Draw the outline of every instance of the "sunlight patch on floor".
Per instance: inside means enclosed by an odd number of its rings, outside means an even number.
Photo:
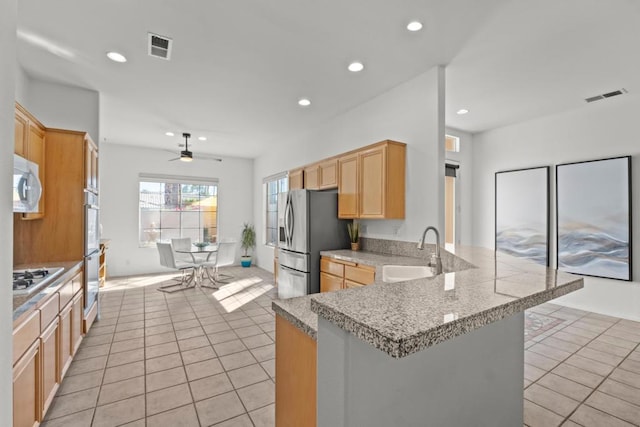
[[[274,288],[273,284],[264,283],[262,278],[255,276],[228,283],[222,286],[212,294],[225,310],[229,313],[237,309],[250,302]],[[263,284],[258,286],[259,282]]]

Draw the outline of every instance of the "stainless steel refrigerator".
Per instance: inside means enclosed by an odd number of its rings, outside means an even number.
[[[337,192],[331,191],[292,190],[279,198],[278,209],[278,242],[279,260],[278,283],[278,296],[282,299],[320,292],[320,251],[342,249],[350,247],[347,226],[349,220],[338,220],[338,203]]]
[[[85,317],[88,315],[94,303],[97,303],[99,290],[99,249],[100,241],[98,195],[88,190],[85,190],[85,203],[84,208],[85,212],[84,233],[84,307]],[[99,307],[97,318],[99,319]]]

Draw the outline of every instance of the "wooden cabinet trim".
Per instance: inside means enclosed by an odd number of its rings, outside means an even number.
[[[357,288],[361,287],[366,286],[366,285],[349,280],[345,279],[344,284],[345,289]]]
[[[41,380],[42,396],[42,403],[41,419],[43,419],[54,397],[60,383],[61,379],[59,366],[60,352],[59,321],[57,317],[42,334],[40,338],[41,344],[41,356],[42,376]]]
[[[13,370],[13,424],[16,426],[37,426],[41,420],[40,414],[41,402],[40,374],[41,370],[40,351],[40,341],[36,340],[27,350],[25,354],[15,363]]]
[[[320,272],[320,292],[329,292],[339,290],[344,288],[344,281],[343,277],[339,276],[332,275],[325,272]]]
[[[368,266],[363,266],[359,265],[355,267],[351,266],[345,266],[345,280],[349,280],[360,284],[367,285],[374,283],[375,279],[375,270]]]
[[[52,297],[47,300],[39,309],[40,311],[40,315],[41,331],[44,331],[53,320],[57,318],[60,310],[59,301],[59,294],[55,293]]]
[[[338,276],[344,276],[344,269],[345,263],[335,262],[322,256],[321,261],[321,272],[324,272]]]
[[[40,336],[40,310],[35,310],[25,321],[14,329],[13,334],[13,363],[15,364],[20,358]]]

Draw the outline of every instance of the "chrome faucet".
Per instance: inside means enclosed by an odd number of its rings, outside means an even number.
[[[430,226],[425,229],[419,242],[418,243],[417,247],[420,251],[424,249],[424,244],[426,235],[429,230],[434,231],[436,238],[436,245],[435,252],[431,256],[430,260],[429,265],[433,270],[434,274],[437,275],[441,274],[443,271],[440,253],[440,247],[439,232],[434,226]]]

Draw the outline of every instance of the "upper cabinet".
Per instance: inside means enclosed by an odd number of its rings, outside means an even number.
[[[91,139],[88,134],[85,134],[85,188],[97,194],[99,186],[98,183],[98,150],[96,144]]]
[[[318,164],[319,172],[319,188],[323,190],[326,189],[338,188],[338,159],[333,158],[322,162]]]
[[[311,190],[316,190],[320,189],[320,169],[317,163],[313,165],[304,168],[304,188]]]
[[[339,159],[339,208],[338,217],[343,218],[384,219],[401,219],[405,217],[405,180],[406,144],[387,140],[347,154]]]
[[[14,151],[17,154],[38,165],[38,173],[39,179],[42,184],[42,194],[38,206],[38,212],[26,213],[22,213],[22,219],[39,219],[45,216],[45,194],[46,190],[45,181],[45,130],[44,126],[20,105],[16,103],[15,116],[15,128]]]
[[[289,190],[304,189],[304,170],[301,168],[293,170],[288,173],[289,181]]]

